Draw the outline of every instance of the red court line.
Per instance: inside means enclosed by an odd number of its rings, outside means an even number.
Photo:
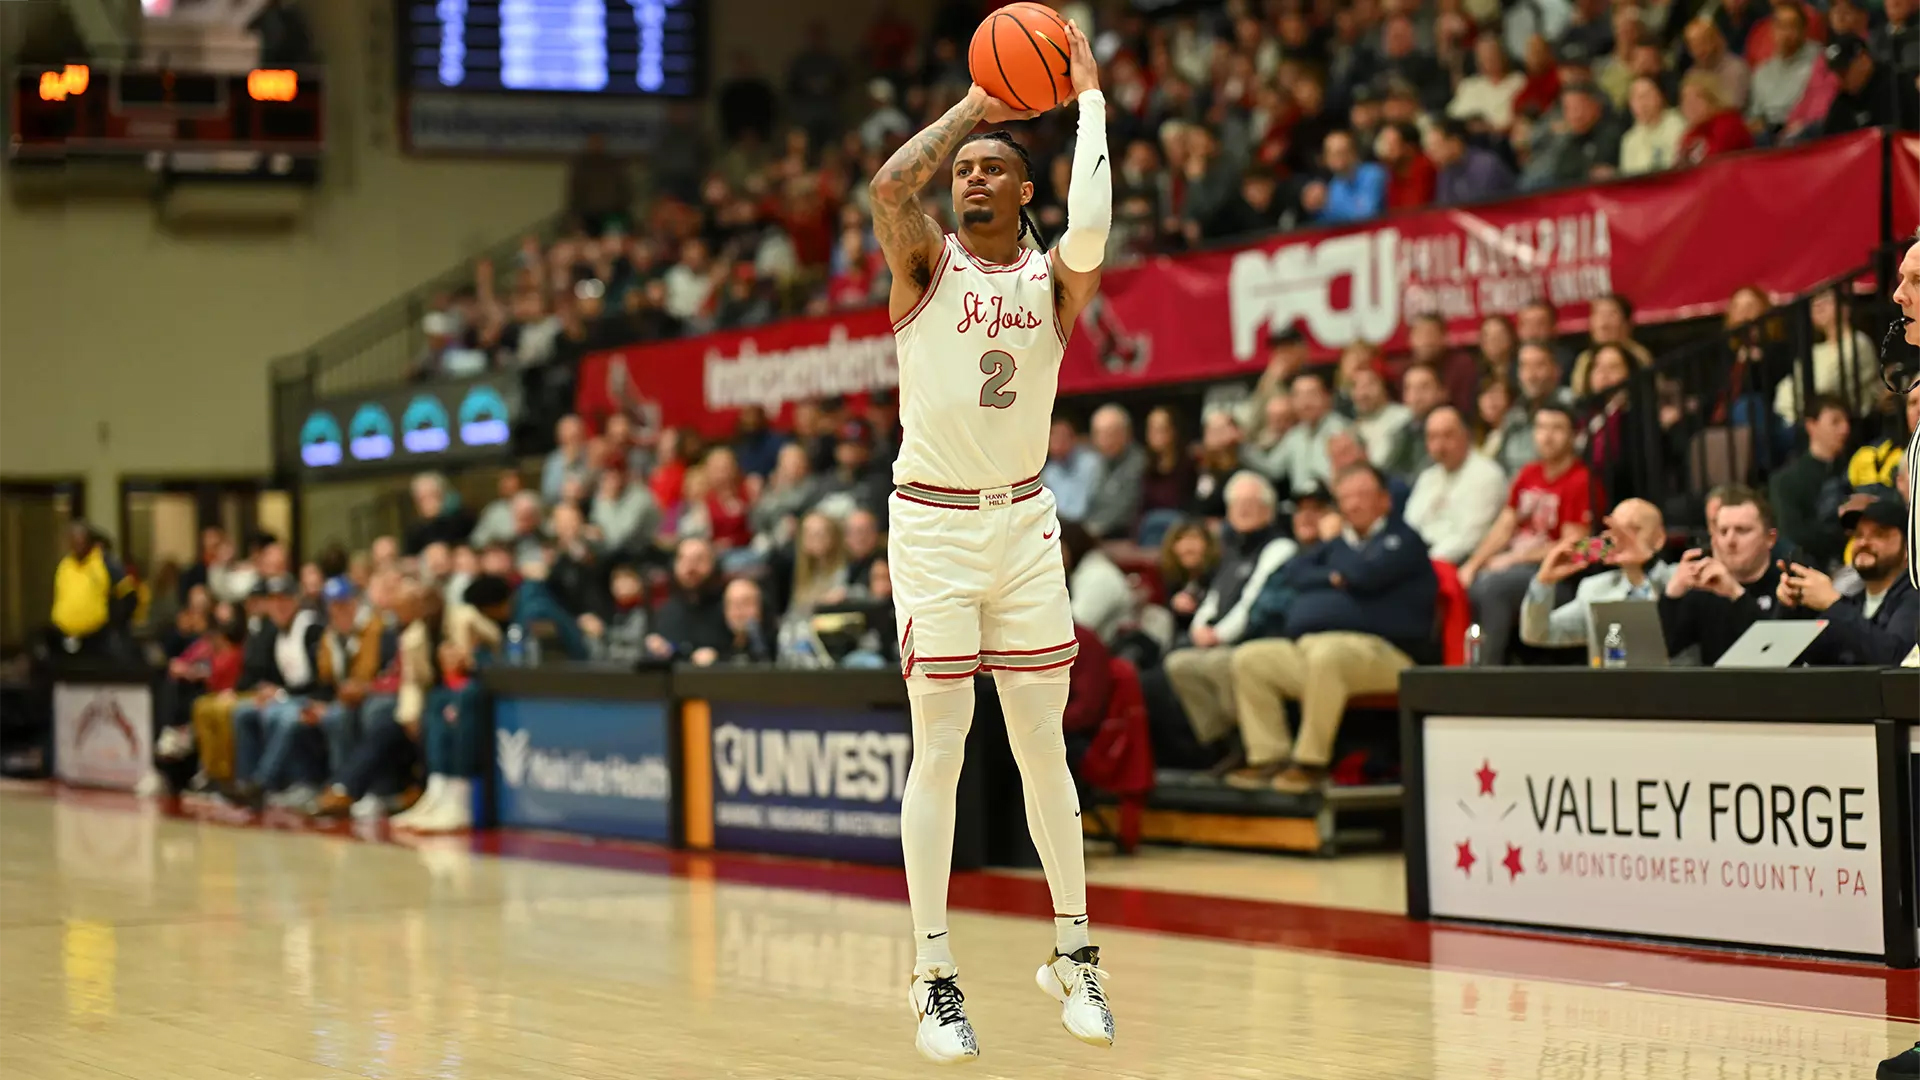
[[[1464,973],[1602,986],[1920,1023],[1920,974],[1867,963],[1808,959],[1419,922],[1395,914],[1246,898],[1224,897],[1095,884],[1088,887],[1089,910],[1099,925]],[[632,842],[515,830],[490,830],[471,835],[471,850],[483,854],[905,903],[905,880],[898,868],[724,852],[687,852]],[[952,875],[949,906],[973,912],[1043,918],[1051,911],[1051,899],[1043,879],[986,871]],[[384,825],[370,837],[346,822],[311,823],[301,815],[271,812],[252,822],[240,822],[231,811],[202,810],[162,801],[162,813],[193,820],[397,842]],[[0,791],[31,791],[80,805],[135,810],[140,802],[130,794],[59,788],[49,784],[0,783]]]

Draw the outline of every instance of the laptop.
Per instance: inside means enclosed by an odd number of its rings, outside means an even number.
[[[1714,664],[1715,668],[1781,668],[1793,666],[1827,625],[1827,620],[1778,620],[1754,622]]]
[[[1669,667],[1669,656],[1656,600],[1621,600],[1595,603],[1589,607],[1589,660],[1597,664],[1602,660],[1602,651],[1608,628],[1616,623],[1621,626],[1626,656],[1625,667]]]

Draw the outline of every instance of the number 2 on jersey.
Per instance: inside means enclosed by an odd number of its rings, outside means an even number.
[[[979,360],[980,371],[990,377],[982,385],[979,400],[980,407],[1001,409],[1010,407],[1017,398],[1017,392],[1003,390],[1016,374],[1015,360],[1009,353],[999,350],[986,352]]]

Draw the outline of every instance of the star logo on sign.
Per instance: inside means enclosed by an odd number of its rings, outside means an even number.
[[[1481,768],[1474,773],[1479,783],[1479,794],[1485,796],[1492,796],[1494,792],[1494,783],[1498,773],[1490,767],[1490,763],[1484,758]]]
[[[1465,875],[1470,877],[1473,865],[1478,861],[1471,848],[1471,840],[1456,844],[1456,868],[1462,870]]]
[[[1521,848],[1508,843],[1505,857],[1501,863],[1510,873],[1510,882],[1514,880],[1524,872],[1524,867]]]

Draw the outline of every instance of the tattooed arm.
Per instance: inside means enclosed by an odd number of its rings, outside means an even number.
[[[976,86],[943,116],[900,147],[881,168],[870,184],[873,227],[893,276],[890,300],[891,318],[899,319],[915,306],[931,281],[932,260],[941,246],[943,233],[938,224],[921,211],[918,201],[921,191],[975,126],[983,121],[994,123],[1030,117],[1038,113],[1015,111]]]

